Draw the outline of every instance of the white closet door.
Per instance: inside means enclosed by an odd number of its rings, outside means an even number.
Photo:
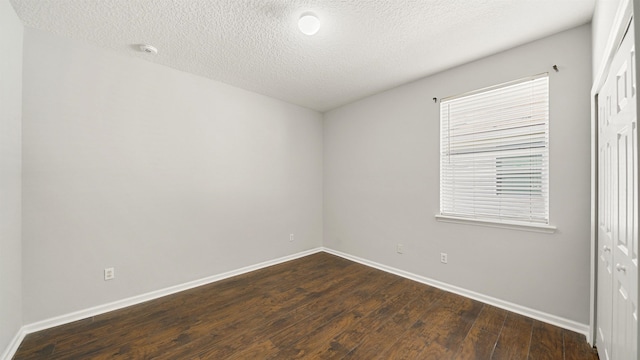
[[[638,303],[638,228],[637,133],[635,66],[635,54],[632,24],[613,60],[605,83],[599,95],[599,119],[598,124],[599,150],[598,170],[599,186],[598,251],[597,336],[596,343],[601,358],[611,360],[637,359]]]

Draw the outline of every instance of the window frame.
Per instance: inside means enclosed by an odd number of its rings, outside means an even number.
[[[547,140],[543,156],[547,156],[546,167],[540,170],[539,175],[531,173],[531,179],[535,179],[539,176],[541,176],[543,171],[547,172],[546,187],[547,185],[546,197],[545,222],[539,222],[527,221],[523,219],[514,220],[477,216],[478,215],[470,216],[459,215],[454,212],[443,212],[443,175],[443,158],[445,155],[443,142],[445,138],[443,127],[445,123],[442,113],[442,106],[450,101],[463,98],[486,93],[507,87],[513,86],[542,78],[546,78],[547,87],[546,92],[547,115],[550,107],[550,78],[548,72],[500,84],[441,99],[439,109],[439,124],[440,128],[439,151],[440,172],[439,181],[440,182],[439,191],[440,206],[439,213],[435,216],[437,221],[477,225],[530,231],[548,233],[552,233],[556,230],[555,226],[550,225],[550,192],[548,188],[550,180],[548,173],[550,165],[548,158],[550,154],[550,149],[548,141],[549,136],[550,114],[546,118],[546,136]],[[503,155],[496,155],[496,173],[495,177],[496,191],[495,196],[500,196],[500,175],[499,171],[500,165],[500,159],[506,159],[519,156],[512,154],[506,153]],[[450,123],[451,119],[447,117],[446,124]],[[535,154],[527,156],[540,156]],[[536,183],[532,180],[531,184]]]

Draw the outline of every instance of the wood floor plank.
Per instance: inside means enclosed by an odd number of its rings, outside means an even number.
[[[483,304],[474,300],[451,294],[451,300],[436,309],[443,312],[434,318],[429,323],[429,327],[419,336],[424,340],[427,345],[420,355],[420,359],[449,359],[458,351],[474,323],[482,310]]]
[[[529,359],[551,360],[564,358],[564,351],[563,332],[560,328],[534,320],[530,350],[529,351]]]
[[[568,330],[563,330],[564,343],[565,355],[565,360],[598,360],[597,352],[586,342],[585,336]]]
[[[306,257],[241,275],[137,305],[27,335],[13,359],[272,359],[451,359],[517,359],[536,358],[597,359],[583,336],[422,284],[393,275],[325,253],[318,253]]]
[[[265,359],[271,356],[280,350],[269,340],[265,340],[258,343],[252,344],[240,350],[228,357],[228,360],[235,360],[258,359]]]
[[[391,292],[394,294],[401,290],[399,286],[403,283],[397,277],[393,277],[386,282],[370,288],[358,288],[353,295],[358,299],[354,306],[350,307],[344,312],[332,319],[328,322],[312,331],[307,335],[296,342],[293,347],[285,351],[279,353],[277,357],[291,359],[306,357],[318,358],[329,349],[332,338],[348,329],[352,327],[360,321],[367,315],[373,312],[389,300]]]
[[[494,350],[492,359],[499,360],[506,359],[510,360],[527,359],[529,354],[529,349],[531,342],[531,337],[533,326],[533,320],[521,315],[513,313],[508,313]]]
[[[493,334],[499,335],[501,331],[508,313],[506,310],[500,309],[490,305],[485,304],[482,309],[475,323],[474,322],[474,327],[479,327],[480,329]]]
[[[491,359],[494,350],[501,330],[507,315],[507,311],[488,305],[484,305],[474,324],[462,343],[454,358],[458,360],[475,359]]]
[[[424,359],[450,359],[459,348],[475,321],[483,306],[481,303],[452,294],[447,293],[440,298],[438,304],[414,325],[388,352],[379,358],[414,358],[414,353],[416,349],[422,348],[415,358]],[[403,350],[403,346],[411,350],[407,353]]]
[[[437,324],[446,324],[445,326],[449,327],[448,320],[454,319],[453,314],[459,310],[458,306],[461,305],[460,297],[451,293],[443,293],[432,310],[427,311],[410,326],[393,345],[381,354],[377,354],[376,359],[389,359],[394,358],[403,359],[418,358],[432,338],[433,330],[438,331]],[[436,343],[434,346],[429,348],[430,353],[425,353],[425,357],[437,356],[442,352],[441,345]]]
[[[453,359],[460,360],[482,360],[491,359],[497,341],[498,335],[485,330],[479,327],[474,327],[472,329],[464,340],[459,350]]]
[[[368,315],[364,317],[361,321],[337,335],[330,341],[326,348],[326,351],[317,355],[319,359],[340,359],[344,357],[363,341],[370,331],[380,327],[406,306],[424,293],[436,291],[435,289],[422,286],[418,286],[415,282],[403,279],[398,285],[402,287],[400,293]]]
[[[246,344],[262,344],[269,336],[269,343],[281,345],[272,339],[279,337],[282,338],[292,338],[295,336],[290,334],[286,335],[278,335],[280,331],[286,331],[286,328],[282,329],[284,322],[279,322],[277,326],[272,326],[273,322],[263,322],[262,324],[250,325],[248,326],[259,329],[267,329],[268,331],[261,331],[243,339],[235,339],[228,347],[229,351],[235,348],[233,347],[243,348],[247,346]],[[291,323],[291,327],[299,333],[313,331],[316,329],[309,329],[309,325],[302,326],[295,323],[296,318],[290,317],[287,320]],[[339,297],[334,299],[330,297],[323,299],[329,299],[333,301],[342,301],[344,305],[354,301],[360,301],[370,295],[364,291],[365,286],[355,288],[357,288],[364,292],[360,299],[355,300],[351,300]],[[210,351],[202,354],[203,357],[219,358],[228,355],[222,354],[215,348]],[[298,320],[303,321],[307,324],[315,324],[316,319],[307,317],[299,317]],[[386,277],[387,282],[381,282],[386,285],[399,280],[393,277]],[[328,303],[327,306],[337,308],[335,304]],[[243,352],[249,354],[251,349],[243,349]],[[372,286],[372,291],[376,288]],[[346,307],[341,310],[347,310]],[[304,332],[300,330],[305,329]],[[318,312],[320,315],[322,312]]]
[[[271,341],[283,351],[289,352],[300,339],[313,333],[316,329],[329,322],[336,317],[360,303],[366,300],[368,294],[365,292],[355,292],[351,288],[352,292],[342,296],[331,303],[327,304],[326,310],[315,312],[308,318],[304,320],[302,326],[292,327],[271,337]]]
[[[372,359],[376,358],[382,353],[394,345],[403,334],[419,320],[437,301],[444,292],[437,290],[427,292],[423,295],[403,308],[388,321],[383,323],[380,327],[369,333],[361,343],[344,357],[344,359]]]
[[[227,356],[235,350],[248,344],[262,343],[265,339],[264,328],[272,329],[272,333],[282,331],[315,314],[322,314],[331,309],[331,305],[336,299],[340,292],[351,289],[368,274],[374,274],[373,270],[359,266],[352,269],[347,267],[348,275],[340,276],[326,272],[324,276],[313,281],[296,286],[295,290],[302,289],[301,296],[290,297],[284,302],[267,306],[258,306],[248,310],[244,306],[230,313],[238,312],[243,314],[235,317],[236,322],[221,324],[212,319],[207,321],[206,331],[221,334],[217,339],[205,341],[196,341],[178,349],[168,349],[174,357],[179,358],[199,349],[202,356]],[[250,329],[240,332],[236,329]]]

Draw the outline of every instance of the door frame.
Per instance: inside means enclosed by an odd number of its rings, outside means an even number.
[[[606,80],[614,56],[627,30],[633,15],[634,5],[640,9],[640,0],[621,0],[615,15],[600,65],[596,72],[591,90],[591,208],[590,279],[590,304],[589,331],[587,335],[587,342],[595,347],[597,326],[596,322],[597,316],[596,312],[597,308],[597,283],[598,231],[598,96]],[[636,33],[636,46],[639,38],[640,26],[636,20],[634,29],[628,30]],[[634,70],[634,76],[638,77],[638,72]]]

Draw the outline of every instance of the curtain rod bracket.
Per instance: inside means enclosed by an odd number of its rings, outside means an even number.
[[[559,72],[559,69],[557,65],[553,65],[553,70],[554,68],[555,72]]]

